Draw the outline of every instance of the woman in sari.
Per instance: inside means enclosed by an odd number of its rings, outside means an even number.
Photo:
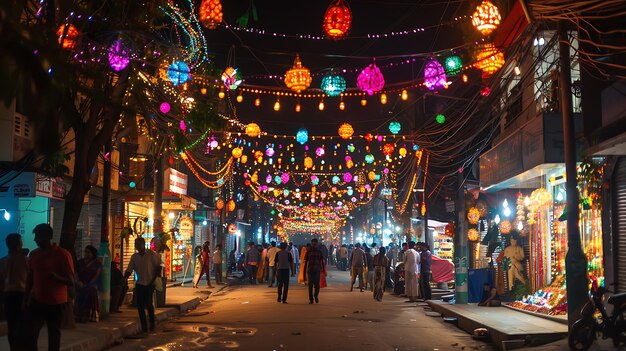
[[[309,249],[310,251],[310,244],[305,245],[307,246],[302,246],[301,250],[300,251],[300,259],[301,267],[305,267],[306,259],[306,254]],[[306,274],[304,269],[300,269],[298,277],[298,283],[301,284],[305,284],[306,282]]]
[[[386,269],[388,265],[388,260],[386,256],[386,251],[385,247],[381,247],[378,254],[373,258],[374,272],[374,284],[373,295],[374,299],[378,301],[382,301],[385,285],[385,277]]]
[[[77,296],[76,303],[78,322],[84,323],[88,321],[97,322],[99,317],[98,281],[101,270],[101,264],[97,257],[97,250],[94,246],[88,245],[84,251],[84,256],[77,264],[77,277],[76,286]]]
[[[267,256],[268,246],[265,242],[262,246],[263,248],[261,252],[261,261],[258,266],[256,278],[258,283],[262,283],[267,280],[265,277],[267,269]]]

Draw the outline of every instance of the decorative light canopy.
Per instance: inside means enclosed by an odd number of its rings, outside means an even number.
[[[294,61],[294,64],[292,68],[286,72],[284,79],[286,86],[297,93],[301,92],[309,87],[312,81],[311,75],[309,70],[305,67],[303,67],[299,57],[299,55],[297,55]]]
[[[323,28],[328,38],[335,40],[343,39],[347,34],[351,27],[351,11],[347,1],[341,0],[334,0],[329,5],[325,13],[323,24]]]
[[[347,140],[348,139],[354,134],[354,130],[352,126],[348,123],[344,123],[339,127],[338,132],[339,136],[342,138]]]
[[[77,36],[78,38],[79,33],[76,27],[72,24],[67,25],[63,23],[58,29],[56,33],[58,39],[58,43],[60,44],[63,49],[72,49],[75,47]]]
[[[338,96],[345,91],[346,87],[346,82],[343,76],[330,74],[326,76],[322,79],[321,85],[321,89],[329,96],[333,97]]]
[[[401,125],[400,123],[396,121],[392,121],[389,125],[389,131],[394,135],[399,133],[401,129]]]
[[[424,70],[424,83],[429,90],[434,90],[437,88],[445,87],[447,85],[446,74],[444,69],[438,61],[432,58],[426,62]]]
[[[117,71],[121,71],[127,67],[130,61],[130,55],[128,50],[122,43],[121,39],[116,39],[109,49],[108,54],[109,65],[113,70]]]
[[[223,83],[228,89],[233,90],[237,89],[238,86],[242,83],[242,79],[241,74],[237,71],[239,70],[232,67],[227,67],[221,76],[221,79]]]
[[[199,17],[200,21],[206,28],[211,29],[215,29],[217,25],[221,23],[223,19],[222,6],[220,0],[202,0],[199,10]]]
[[[363,69],[357,78],[357,87],[361,90],[365,92],[369,95],[372,95],[376,92],[380,91],[384,87],[385,81],[380,69],[373,63]]]
[[[484,0],[481,4],[477,6],[476,10],[472,16],[472,23],[476,29],[480,31],[483,35],[487,35],[494,31],[500,23],[501,19],[501,16],[497,7],[488,0]]]
[[[483,44],[475,54],[475,62],[474,66],[479,69],[483,71],[482,77],[486,78],[490,76],[499,70],[505,63],[504,54],[500,51],[492,44]]]
[[[308,132],[305,128],[301,128],[297,131],[296,136],[296,141],[300,143],[301,144],[305,144],[308,140]]]
[[[261,132],[259,125],[255,123],[250,123],[246,125],[245,132],[248,137],[254,138],[259,136]]]
[[[445,71],[448,76],[454,76],[461,72],[463,65],[461,57],[454,55],[455,56],[450,56],[445,59],[444,63],[444,67]]]
[[[190,70],[186,63],[181,61],[177,61],[168,66],[167,73],[168,78],[174,86],[178,86],[179,84],[183,84],[190,79]]]

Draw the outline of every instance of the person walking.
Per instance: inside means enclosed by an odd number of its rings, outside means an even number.
[[[291,271],[291,277],[295,276],[295,272],[294,268],[293,257],[291,253],[288,249],[288,246],[286,242],[282,242],[280,245],[280,250],[276,254],[275,261],[275,265],[277,273],[277,290],[278,296],[277,301],[286,304],[288,295],[290,275],[290,269]]]
[[[23,347],[20,339],[20,335],[24,327],[24,308],[26,285],[28,272],[27,257],[28,249],[22,249],[22,244],[21,234],[11,233],[6,236],[5,241],[8,251],[8,255],[0,259],[0,299],[4,306],[4,310],[7,324],[7,334],[10,350],[21,350]]]
[[[26,322],[32,329],[32,333],[27,340],[28,346],[23,349],[36,351],[40,330],[46,322],[48,338],[48,350],[55,351],[60,350],[61,332],[60,331],[64,308],[68,301],[68,287],[73,287],[75,274],[72,256],[68,251],[56,245],[52,244],[53,230],[49,224],[38,224],[33,230],[38,248],[32,251],[28,258],[28,272],[26,290],[26,296],[28,309]]]
[[[365,250],[366,266],[367,272],[366,270],[365,277],[365,288],[367,291],[368,287],[373,293],[373,282],[374,272],[373,257],[371,253],[372,249],[370,248],[366,248]]]
[[[98,295],[98,283],[102,266],[97,257],[97,249],[91,245],[87,245],[84,250],[84,257],[77,262],[76,298],[76,309],[78,322],[84,323],[88,321],[93,322],[98,321],[100,312],[100,305]]]
[[[205,241],[202,247],[202,252],[201,259],[202,267],[199,275],[197,279],[194,283],[194,288],[198,288],[198,284],[203,274],[206,274],[207,288],[213,288],[211,282],[210,273],[211,269],[210,258],[211,258],[210,251],[210,245],[209,241]]]
[[[222,248],[220,244],[218,244],[215,248],[213,255],[213,266],[216,285],[219,285],[223,283],[222,280]]]
[[[267,254],[269,244],[265,243],[263,243],[260,252],[260,260],[257,269],[256,280],[257,278],[258,283],[263,283],[267,281],[268,280],[267,275],[269,269],[268,265],[268,261]]]
[[[245,253],[245,262],[249,275],[249,284],[257,284],[256,280],[257,274],[257,270],[259,263],[260,258],[260,254],[254,243],[250,242],[248,248]]]
[[[348,252],[346,244],[343,244],[339,250],[339,269],[343,271],[347,270],[348,264]]]
[[[416,302],[418,297],[418,275],[419,269],[418,264],[420,259],[419,257],[419,253],[414,249],[416,244],[413,240],[408,243],[408,249],[404,255],[405,283],[405,293],[410,300],[406,302]]]
[[[428,244],[423,242],[419,244],[420,254],[420,288],[421,296],[424,300],[428,300],[432,299],[432,293],[430,285],[430,280],[432,272],[431,269],[431,265],[432,255]]]
[[[298,284],[306,284],[307,282],[307,276],[306,271],[304,268],[306,265],[306,255],[308,251],[309,251],[311,247],[311,246],[310,242],[305,246],[303,245],[300,249],[300,259],[301,265],[303,269],[300,270],[298,277]]]
[[[359,288],[362,293],[364,285],[363,278],[363,274],[366,263],[365,253],[361,248],[361,244],[357,243],[352,251],[350,259],[351,263],[351,284],[350,291],[352,292],[357,276],[359,280]]]
[[[406,243],[402,243],[401,248],[401,249],[398,254],[398,258],[397,259],[398,263],[400,263],[404,262],[404,256],[406,252],[408,249],[408,243],[404,242]]]
[[[292,255],[294,264],[294,274],[298,274],[299,273],[300,259],[298,249],[291,241],[289,244],[289,249]]]
[[[268,287],[273,287],[276,277],[276,270],[275,261],[276,255],[279,250],[276,246],[276,242],[275,241],[271,241],[271,245],[267,253],[267,258],[269,269],[269,283]]]
[[[314,238],[311,241],[311,246],[309,250],[308,246],[305,259],[304,270],[306,273],[308,282],[309,304],[317,303],[319,303],[320,280],[321,274],[325,266],[324,258],[318,247],[318,240]]]
[[[382,301],[383,296],[385,288],[385,280],[386,270],[389,264],[388,259],[386,256],[386,249],[383,247],[381,247],[378,254],[373,258],[374,274],[374,282],[373,295],[374,299],[378,301]]]
[[[135,281],[135,300],[141,325],[142,331],[144,335],[149,331],[154,331],[156,325],[153,301],[154,285],[155,281],[161,274],[161,258],[156,252],[146,249],[145,240],[142,236],[135,240],[135,249],[138,251],[132,255],[125,273],[124,278],[128,279],[134,271],[138,279]],[[146,319],[146,309],[148,313],[149,327]]]

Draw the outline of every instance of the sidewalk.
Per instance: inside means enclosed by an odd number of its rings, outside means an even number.
[[[137,310],[133,306],[125,305],[121,308],[122,313],[116,314],[110,314],[103,320],[97,323],[76,324],[76,328],[62,331],[61,351],[92,351],[101,350],[123,342],[123,338],[137,334],[141,331]],[[184,287],[179,284],[169,284],[167,289],[166,306],[155,310],[157,323],[195,308],[212,294],[220,291],[229,285],[220,285],[210,289],[203,287],[194,290],[191,285],[186,283]],[[47,333],[44,326],[39,337],[38,349],[47,349]],[[0,350],[9,350],[7,335],[3,334],[0,338]]]

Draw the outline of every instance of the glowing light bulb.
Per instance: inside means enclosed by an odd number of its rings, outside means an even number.
[[[511,214],[511,209],[509,207],[505,207],[507,208],[504,208],[503,212],[504,216],[509,217]]]
[[[343,111],[344,109],[345,111],[345,104],[342,100],[339,105],[339,109]]]
[[[517,229],[520,231],[523,230],[524,226],[522,222],[523,221],[518,221],[517,225]]]
[[[301,110],[301,106],[298,102],[295,106],[295,110],[296,112],[300,112]]]
[[[274,105],[274,109],[275,111],[279,111],[280,109],[280,104],[279,100],[276,100],[275,104]]]
[[[239,104],[240,103],[243,101],[243,97],[240,93],[236,98],[236,100]]]
[[[220,90],[219,94],[218,92],[218,96],[221,100],[222,99],[226,96],[225,95],[224,91]]]
[[[206,219],[204,220],[203,220],[202,224],[203,226],[207,226],[208,222]]]
[[[462,77],[462,81],[465,83],[469,82],[468,81],[468,76],[465,74],[463,74]]]
[[[519,76],[521,74],[521,70],[519,66],[515,66],[514,68],[514,72],[516,76]]]
[[[319,104],[318,107],[320,111],[323,111],[325,107],[323,99]]]
[[[382,95],[381,93],[381,97],[380,100],[381,104],[386,104],[387,102],[387,97],[385,93],[383,93]]]
[[[4,218],[7,222],[8,221],[11,219],[11,216],[9,212],[10,211],[4,210]]]
[[[497,213],[495,217],[494,216],[494,221],[497,226],[500,223],[501,219],[499,215]]]
[[[168,219],[173,219],[175,218],[175,214],[172,212],[170,212],[168,216],[170,218]]]
[[[257,97],[254,102],[254,105],[257,107],[259,107],[261,102],[259,97]]]
[[[527,208],[530,204],[530,199],[527,195],[524,199],[524,204]]]
[[[508,208],[508,201],[506,198],[503,202],[503,206],[504,208]]]
[[[368,105],[367,104],[367,100],[366,99],[362,99],[361,101],[361,105],[364,106]]]
[[[406,89],[404,89],[403,91],[402,89],[401,95],[401,99],[404,101],[408,100],[408,93]]]
[[[202,89],[201,87],[201,91],[200,89],[202,95],[206,95],[207,93],[207,88],[203,87]]]

